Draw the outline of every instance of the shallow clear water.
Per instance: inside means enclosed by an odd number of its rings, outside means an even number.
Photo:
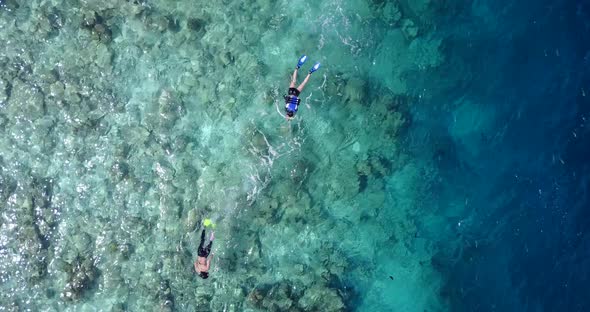
[[[586,311],[585,283],[588,279],[588,121],[590,5],[568,1],[380,1],[133,1],[109,0],[100,2],[67,0],[31,1],[0,0],[0,306],[0,311],[122,311],[163,310],[196,311]],[[283,98],[298,57],[305,53],[309,58],[297,77],[300,82],[316,60],[323,64],[306,85],[296,120],[284,120]],[[215,223],[214,260],[209,280],[200,279],[193,270],[202,222],[208,217]]]

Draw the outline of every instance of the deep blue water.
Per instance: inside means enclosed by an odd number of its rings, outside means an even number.
[[[462,244],[459,258],[456,249],[450,248],[432,260],[448,279],[442,294],[449,300],[454,311],[590,311],[590,302],[587,297],[590,278],[590,205],[589,201],[590,175],[590,1],[520,1],[494,0],[457,3],[450,14],[441,17],[439,33],[443,37],[447,59],[444,65],[422,83],[424,89],[432,98],[415,107],[412,131],[417,136],[429,132],[426,140],[442,178],[433,198],[438,199],[439,214],[453,215],[450,201],[465,198],[467,209],[455,217],[456,225],[453,232]],[[464,125],[480,125],[475,132],[462,131]],[[423,145],[415,143],[409,145],[418,152]]]

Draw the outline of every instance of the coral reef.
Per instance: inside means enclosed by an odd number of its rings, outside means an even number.
[[[372,288],[369,281],[382,272],[376,261],[405,251],[426,263],[432,251],[427,244],[412,241],[417,228],[412,220],[420,174],[398,141],[411,121],[408,112],[416,99],[409,95],[405,75],[440,64],[439,41],[426,36],[427,24],[419,15],[429,13],[429,1],[421,5],[397,1],[350,2],[336,8],[334,3],[309,2],[315,9],[293,8],[280,1],[230,1],[195,3],[187,1],[81,1],[75,6],[62,0],[21,3],[0,0],[0,41],[9,43],[0,53],[0,132],[0,280],[0,308],[32,310],[86,310],[98,306],[106,310],[219,311],[342,311],[354,309],[351,294]],[[359,63],[330,63],[313,76],[305,89],[297,119],[287,124],[283,121],[280,95],[288,85],[285,68],[292,68],[295,56],[313,51],[318,61],[359,59]],[[215,260],[209,279],[203,280],[192,271],[204,218],[216,221]],[[399,262],[415,270],[418,277],[427,276],[409,259]],[[386,28],[374,32],[373,23]],[[361,233],[374,233],[374,237],[361,237]],[[424,286],[417,277],[412,285]],[[379,250],[395,248],[390,254]]]
[[[97,276],[96,269],[93,264],[93,259],[89,258],[76,258],[72,263],[68,263],[66,266],[68,277],[67,282],[60,296],[65,300],[76,300],[80,299],[86,290],[94,283]]]

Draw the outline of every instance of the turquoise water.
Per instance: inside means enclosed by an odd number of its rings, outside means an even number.
[[[589,8],[569,3],[527,5],[509,1],[459,1],[444,4],[431,0],[275,1],[35,0],[25,4],[15,0],[0,1],[0,311],[541,311],[559,306],[584,311],[583,296],[563,288],[539,289],[544,283],[582,285],[584,257],[577,244],[561,254],[562,244],[537,243],[538,233],[548,233],[547,242],[587,236],[584,230],[560,231],[550,217],[574,215],[567,228],[583,228],[585,200],[574,204],[567,198],[583,198],[583,192],[572,193],[586,178],[583,144],[566,140],[575,124],[575,136],[585,143],[587,77],[578,69],[589,66],[582,41],[569,26],[554,22],[567,17],[580,28]],[[298,77],[300,82],[314,62],[322,63],[305,88],[297,117],[289,122],[284,119],[284,98],[294,66],[302,53],[309,56]],[[210,278],[204,281],[193,272],[202,221],[210,217],[215,223],[214,257]],[[531,216],[528,206],[545,206],[550,213]],[[540,110],[550,118],[528,122]],[[575,159],[580,159],[578,168],[561,168]],[[546,280],[532,278],[553,267]],[[540,255],[555,252],[545,263]],[[579,107],[570,111],[555,103]],[[586,39],[587,26],[577,32]]]

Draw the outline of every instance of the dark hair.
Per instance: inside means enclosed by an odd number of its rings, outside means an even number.
[[[200,272],[199,275],[201,278],[206,279],[207,279],[209,275],[208,272]]]
[[[288,111],[287,114],[287,116],[292,117],[293,117],[294,113],[292,111]]]

